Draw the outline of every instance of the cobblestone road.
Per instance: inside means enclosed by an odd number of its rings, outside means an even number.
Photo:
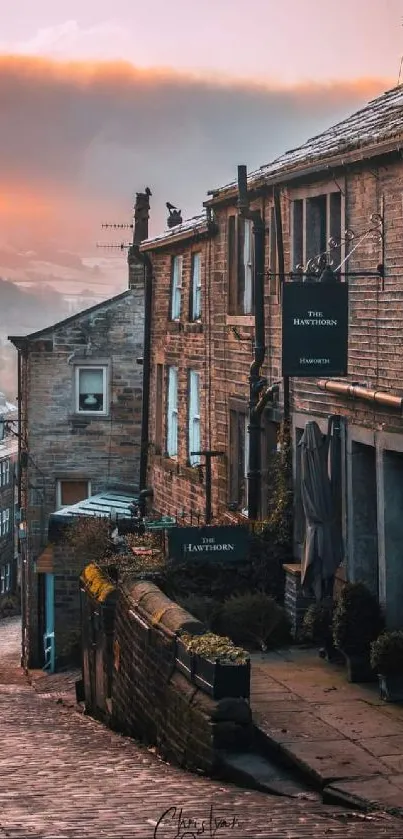
[[[280,798],[242,790],[190,774],[161,762],[156,756],[133,741],[111,732],[100,724],[58,703],[54,695],[36,693],[26,680],[19,667],[19,620],[9,619],[0,623],[0,838],[26,837],[92,839],[103,837],[130,839],[245,839],[362,839],[403,839],[403,822],[383,814],[364,816],[314,802]],[[168,808],[172,808],[164,819],[159,821]]]

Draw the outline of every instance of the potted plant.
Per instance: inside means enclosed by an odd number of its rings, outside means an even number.
[[[230,639],[211,633],[195,636],[184,633],[177,640],[177,662],[182,658],[184,649],[191,658],[188,664],[191,680],[199,687],[215,699],[221,699],[227,697],[240,697],[249,698],[250,692],[250,659],[246,652],[240,647],[236,647]]]
[[[384,632],[371,644],[371,664],[374,670],[378,675],[381,699],[391,702],[403,702],[403,631],[398,630],[394,631]]]
[[[370,662],[370,652],[371,644],[378,636],[383,628],[379,604],[375,596],[368,590],[364,584],[359,583],[346,583],[336,603],[333,616],[333,640],[335,645],[345,657],[347,665],[348,678],[350,682],[363,682],[372,681],[376,678]]]
[[[317,603],[311,604],[305,613],[302,625],[302,639],[321,647],[320,651],[320,655],[330,661],[335,657],[335,650],[333,642],[332,625],[334,603],[326,600]]]

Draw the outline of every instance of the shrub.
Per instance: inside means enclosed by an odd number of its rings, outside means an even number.
[[[262,593],[249,593],[233,596],[224,602],[214,621],[214,629],[228,636],[236,643],[240,643],[259,648],[264,651],[269,647],[279,646],[289,641],[289,626],[285,611],[274,599]]]
[[[0,599],[0,617],[4,618],[9,617],[16,615],[20,613],[20,602],[18,597],[14,595],[6,595]]]
[[[347,655],[369,655],[371,642],[375,640],[380,633],[383,627],[379,605],[375,596],[361,583],[346,583],[336,603],[333,618],[333,639],[336,647]]]
[[[111,556],[113,546],[110,537],[110,523],[108,519],[97,517],[80,517],[71,525],[67,528],[66,535],[66,540],[80,558],[82,558],[85,564],[94,563],[98,563],[103,560],[107,556]]]
[[[197,596],[199,595],[190,595],[186,597],[178,597],[177,601],[179,605],[209,628],[211,628],[214,622],[217,611],[220,607],[218,601],[212,598]]]
[[[302,639],[310,642],[314,644],[325,644],[332,641],[332,629],[333,603],[315,603],[308,608],[304,616],[302,626]]]
[[[383,632],[371,645],[371,666],[377,673],[383,676],[388,676],[401,675],[403,678],[403,631],[399,630],[397,631]]]

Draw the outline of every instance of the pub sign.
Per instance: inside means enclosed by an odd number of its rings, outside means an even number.
[[[290,282],[283,285],[282,336],[282,375],[292,377],[343,376],[347,375],[348,359],[348,283],[329,284],[314,282],[310,283]]]
[[[230,562],[248,559],[249,549],[249,533],[247,527],[239,526],[174,527],[168,533],[170,559],[180,562],[191,561],[199,561]]]

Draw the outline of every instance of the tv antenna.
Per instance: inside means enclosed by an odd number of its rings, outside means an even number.
[[[132,243],[127,243],[122,241],[121,243],[97,243],[96,246],[97,248],[114,250],[119,250],[123,251],[129,249],[132,245]],[[115,230],[134,229],[134,222],[130,223],[104,223],[101,225],[102,229],[111,229]]]

